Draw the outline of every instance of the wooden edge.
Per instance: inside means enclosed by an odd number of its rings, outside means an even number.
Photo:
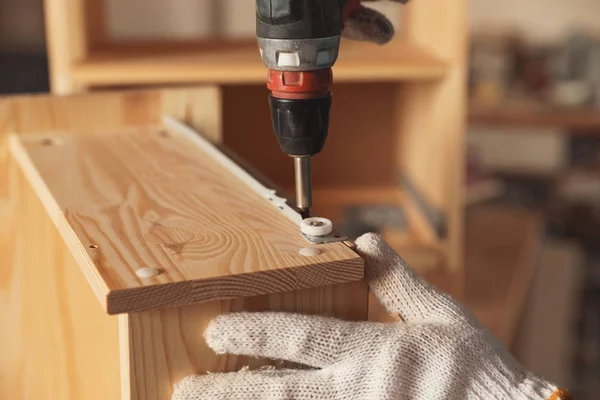
[[[89,55],[74,62],[71,68],[71,77],[73,81],[84,85],[104,87],[139,84],[206,83],[264,83],[264,74],[265,68],[256,51],[256,43],[244,40],[230,40],[211,42],[137,43],[124,43],[95,50]],[[447,62],[435,56],[429,51],[418,46],[400,41],[390,42],[384,49],[374,45],[343,40],[340,56],[333,70],[337,82],[382,82],[411,80],[422,81],[433,81],[444,78],[448,71]],[[165,74],[164,69],[170,70],[171,74]]]
[[[212,301],[228,300],[271,294],[352,282],[361,280],[364,276],[364,269],[357,270],[356,266],[364,266],[364,260],[357,255],[357,258],[341,259],[334,263],[307,265],[293,268],[289,273],[293,278],[293,283],[285,283],[281,278],[282,271],[263,271],[205,280],[201,281],[202,289],[197,289],[197,281],[186,281],[132,289],[111,291],[108,295],[107,304],[107,312],[111,315],[134,312],[138,312],[169,307],[175,307]],[[343,279],[336,278],[329,270],[335,264],[338,270],[343,267],[346,271]],[[236,287],[235,294],[228,295],[222,287]],[[148,300],[149,296],[155,300],[149,305]],[[272,285],[276,285],[278,290],[273,290]],[[249,289],[241,292],[241,287]],[[217,291],[222,294],[216,296]]]
[[[120,363],[121,400],[131,400],[131,384],[132,380],[131,373],[131,364],[130,331],[130,318],[129,314],[123,314],[118,316],[119,341]]]
[[[25,176],[35,193],[40,199],[48,214],[71,252],[80,266],[82,272],[105,311],[108,309],[107,300],[109,290],[97,271],[92,260],[89,256],[84,247],[71,227],[50,191],[28,154],[20,138],[17,134],[8,134],[8,145],[10,153]]]
[[[94,263],[65,216],[27,151],[23,141],[27,140],[15,134],[10,134],[8,139],[10,152],[32,187],[70,250],[103,308],[110,315],[169,307],[175,307],[217,300],[224,300],[312,288],[361,280],[364,276],[363,261],[355,252],[350,252],[357,257],[342,258],[332,263],[322,264],[309,264],[293,268],[286,272],[280,270],[255,272],[228,277],[196,281],[187,281],[149,286],[142,288],[119,290],[111,290],[99,274]],[[343,279],[331,272],[331,267],[335,263],[336,271],[345,270]],[[235,293],[228,294],[227,287],[237,287]],[[207,140],[204,146],[214,147]],[[248,288],[241,294],[239,287]],[[247,183],[242,176],[237,178]],[[347,244],[343,244],[347,247],[352,248]]]

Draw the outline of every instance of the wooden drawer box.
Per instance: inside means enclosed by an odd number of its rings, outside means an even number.
[[[331,315],[347,319],[368,319],[368,292],[362,280],[363,262],[345,242],[318,245],[319,254],[308,258],[298,253],[301,247],[313,247],[300,234],[285,205],[260,196],[219,161],[218,154],[197,146],[195,140],[162,125],[165,114],[197,129],[212,142],[221,141],[220,91],[213,87],[157,91],[106,93],[68,97],[28,96],[0,99],[0,319],[0,399],[169,399],[174,384],[187,375],[209,371],[231,371],[260,362],[239,357],[217,357],[205,344],[201,334],[210,320],[220,313],[245,310],[280,310]]]

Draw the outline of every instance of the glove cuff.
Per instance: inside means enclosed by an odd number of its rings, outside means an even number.
[[[569,397],[564,398],[560,397],[552,397],[556,394],[561,393],[559,388],[555,385],[538,377],[538,376],[528,373],[524,380],[518,385],[515,399],[532,400],[567,400]]]
[[[559,388],[552,394],[548,400],[574,400],[574,398],[572,394],[565,389]]]

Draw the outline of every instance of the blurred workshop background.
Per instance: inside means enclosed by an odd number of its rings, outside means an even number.
[[[467,170],[465,205],[466,209],[466,270],[465,303],[511,350],[521,362],[559,384],[572,389],[578,399],[600,399],[600,204],[600,2],[596,0],[470,0],[469,5],[468,103]],[[212,1],[208,0],[104,0],[105,29],[113,39],[138,40],[161,37],[186,39],[206,36],[251,37],[254,33],[253,0]],[[50,88],[46,50],[43,0],[0,0],[0,90],[2,94],[48,92]],[[111,69],[89,69],[81,72],[79,78],[101,83]],[[382,2],[377,7],[388,13],[397,13],[394,4]],[[358,229],[349,216],[343,223],[349,230]],[[395,216],[381,213],[372,217],[375,221],[383,215],[387,222]]]

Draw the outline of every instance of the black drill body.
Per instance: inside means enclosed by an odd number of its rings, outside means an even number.
[[[288,155],[305,157],[315,155],[322,150],[328,131],[331,100],[330,87],[323,89],[324,79],[311,79],[319,72],[330,70],[337,56],[342,28],[342,0],[257,0],[256,24],[258,37],[264,45],[274,51],[274,58],[266,64],[270,70],[296,74],[301,82],[290,83],[290,79],[283,78],[278,87],[272,89],[270,99],[273,127],[282,150]],[[296,52],[298,63],[293,65],[278,63],[281,53]],[[330,58],[314,56],[320,51],[331,54]]]
[[[307,39],[340,36],[342,29],[342,0],[256,0],[257,36],[262,38],[281,39]]]
[[[271,92],[269,98],[273,128],[279,144],[283,152],[295,158],[297,207],[307,216],[311,203],[310,158],[322,151],[328,134],[331,102],[331,86],[333,82],[331,69],[337,58],[343,25],[342,7],[347,0],[256,0],[256,24],[257,38],[263,60],[269,71],[267,84]]]

